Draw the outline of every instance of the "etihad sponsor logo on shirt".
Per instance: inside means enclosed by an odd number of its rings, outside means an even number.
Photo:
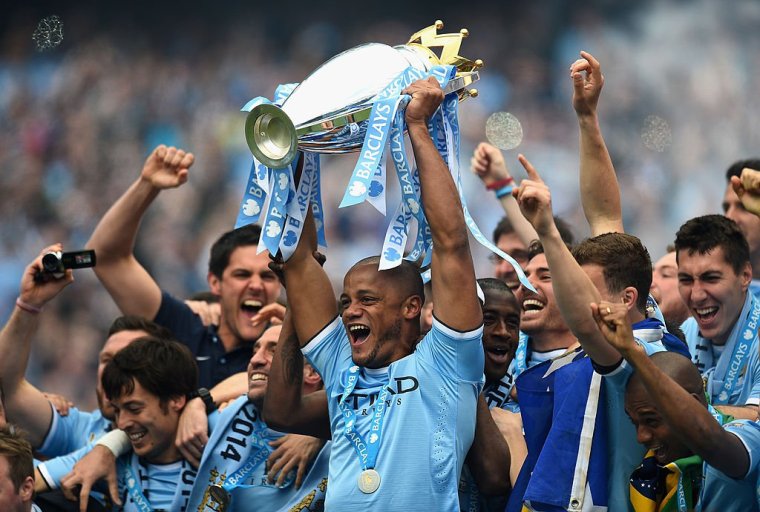
[[[385,400],[385,407],[402,404],[402,399],[400,395],[417,391],[419,387],[419,382],[417,378],[413,376],[394,377],[387,387],[387,390],[391,397]],[[374,407],[380,392],[375,392],[368,394],[362,393],[360,389],[352,393],[346,400],[345,403],[362,415],[375,414],[369,410]],[[342,393],[335,398],[339,401],[342,399]]]

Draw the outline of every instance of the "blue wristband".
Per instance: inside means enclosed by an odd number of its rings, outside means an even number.
[[[495,194],[498,199],[500,199],[505,196],[511,194],[514,188],[515,187],[512,184],[505,186],[495,191]]]

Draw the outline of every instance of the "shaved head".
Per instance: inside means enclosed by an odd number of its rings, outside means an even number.
[[[399,266],[390,269],[379,271],[380,256],[371,256],[361,260],[351,267],[349,273],[359,267],[367,265],[373,266],[380,273],[383,278],[393,283],[393,288],[400,293],[402,297],[407,297],[415,295],[419,296],[424,303],[425,297],[424,286],[419,269],[416,265],[404,259]]]
[[[704,385],[702,377],[697,368],[689,359],[682,355],[672,352],[667,351],[653,354],[650,359],[654,365],[671,378],[689,393],[696,395],[701,402],[706,406],[706,400],[704,394]],[[645,387],[638,373],[634,372],[629,381],[627,387],[627,393],[631,393],[635,390],[641,390],[645,391]]]

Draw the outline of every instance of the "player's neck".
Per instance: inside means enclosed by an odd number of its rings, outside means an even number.
[[[547,352],[553,350],[566,349],[576,344],[577,340],[569,329],[553,330],[540,331],[530,335],[530,339],[532,345],[531,349],[540,352]]]

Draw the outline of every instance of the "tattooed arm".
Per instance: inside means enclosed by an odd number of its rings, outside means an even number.
[[[331,434],[326,395],[322,387],[321,378],[309,364],[305,365],[298,338],[293,327],[290,308],[288,308],[270,370],[263,414],[266,422],[270,427],[280,431],[307,435],[327,439],[331,439]]]

